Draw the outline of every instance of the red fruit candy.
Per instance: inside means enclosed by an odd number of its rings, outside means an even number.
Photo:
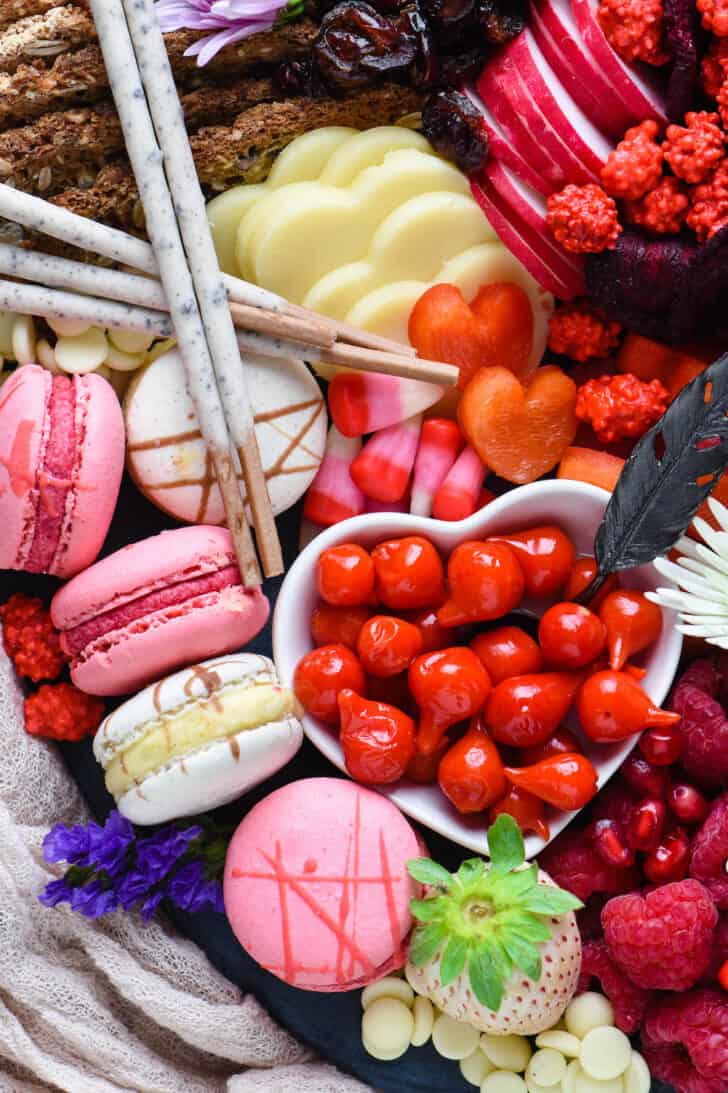
[[[728,911],[728,872],[726,867],[728,862],[728,793],[718,798],[713,802],[709,815],[693,837],[689,871],[691,876],[704,884],[718,907]]]
[[[670,777],[668,771],[663,767],[655,767],[637,752],[633,752],[624,762],[620,770],[620,776],[635,792],[644,796],[665,800],[669,792],[670,786]]]
[[[349,689],[360,694],[365,692],[365,675],[360,663],[350,649],[342,645],[329,645],[312,650],[301,659],[295,670],[293,684],[295,694],[308,714],[330,724],[339,724],[338,694],[343,689]]]
[[[577,702],[577,709],[582,729],[591,740],[598,743],[610,743],[622,740],[651,726],[669,726],[678,721],[679,717],[673,713],[655,707],[637,682],[627,672],[603,671],[590,676],[581,687]]]
[[[104,716],[105,705],[102,699],[85,694],[69,683],[63,682],[54,684],[44,684],[36,692],[25,699],[24,706],[25,729],[27,733],[61,741],[77,741],[95,732]]]
[[[489,821],[492,825],[499,815],[506,814],[510,815],[515,819],[523,834],[534,833],[545,841],[549,839],[550,831],[548,824],[545,819],[545,807],[543,801],[515,785],[511,785],[504,796],[497,803],[491,807],[489,814]]]
[[[483,811],[506,794],[507,784],[498,749],[488,735],[481,714],[473,718],[464,736],[451,747],[440,762],[438,773],[438,782],[443,792],[459,812],[466,814]]]
[[[685,991],[697,981],[710,963],[712,947],[712,937],[718,915],[708,892],[699,882],[690,879],[663,885],[644,895],[637,892],[617,897],[608,902],[601,913],[606,944],[613,959],[637,985],[647,989]]]
[[[591,762],[585,757],[576,753],[552,756],[532,766],[520,768],[506,767],[505,772],[509,781],[525,789],[557,808],[569,811],[582,808],[593,798],[597,791],[597,774]]]
[[[515,626],[503,626],[477,634],[470,644],[471,648],[481,660],[488,672],[491,682],[495,685],[508,678],[525,674],[541,672],[542,654],[537,642],[524,630]]]
[[[651,727],[644,732],[639,741],[640,750],[647,760],[654,766],[670,766],[679,760],[683,747],[683,740],[678,728],[666,726],[664,727]]]
[[[354,780],[377,785],[389,784],[400,780],[415,752],[415,722],[399,710],[385,703],[366,700],[351,690],[345,689],[339,692],[338,699],[341,726],[340,737],[347,770]]]
[[[52,625],[49,612],[39,599],[28,597],[21,593],[15,593],[0,609],[4,647],[18,674],[35,682],[58,679],[68,659],[61,649],[59,632]]]
[[[702,823],[708,816],[711,806],[707,798],[698,790],[694,786],[683,783],[679,783],[672,786],[668,795],[668,804],[671,811],[682,823],[690,825]]]
[[[626,832],[626,841],[633,850],[640,851],[652,851],[658,844],[664,827],[666,816],[666,808],[664,802],[658,799],[645,799],[635,806],[629,819]]]
[[[680,881],[687,876],[690,853],[690,843],[685,832],[681,829],[677,828],[664,836],[661,841],[647,856],[643,862],[643,870],[647,878],[654,884],[661,885],[676,881]]]
[[[577,994],[590,990],[593,978],[597,980],[601,989],[613,1006],[616,1027],[629,1036],[639,1029],[646,1011],[650,997],[649,991],[635,985],[631,981],[612,959],[606,944],[603,940],[592,940],[584,943],[582,949],[582,963],[580,977],[577,987]]]
[[[494,620],[503,616],[519,605],[524,589],[524,575],[513,550],[504,543],[472,541],[460,544],[451,555],[448,562],[448,577],[450,588],[450,597],[437,613],[438,620],[442,625],[451,627],[470,622]]]
[[[562,529],[554,525],[542,525],[509,535],[493,536],[489,541],[506,543],[515,551],[525,578],[525,593],[536,598],[550,598],[559,594],[569,578],[575,559],[575,551],[573,545]]]
[[[657,640],[662,630],[662,616],[661,609],[649,600],[639,590],[619,589],[609,594],[602,603],[599,609],[599,615],[606,628],[610,665],[613,670],[621,670],[630,657],[647,648]]]
[[[724,1093],[728,1086],[728,998],[718,989],[700,989],[677,995],[658,996],[648,1009],[642,1031],[642,1049],[653,1076],[689,1093]]]
[[[481,662],[470,649],[457,646],[421,655],[409,667],[409,683],[411,692],[420,709],[420,721],[417,739],[417,749],[427,755],[434,752],[447,728],[479,712],[491,689],[490,680]]]
[[[550,756],[567,753],[578,752],[581,746],[576,737],[566,727],[562,726],[557,729],[555,733],[542,743],[519,751],[519,760],[525,765],[532,765]]]
[[[375,615],[364,623],[360,631],[357,642],[357,652],[362,665],[368,674],[384,678],[404,672],[422,649],[422,639],[419,629],[411,623],[392,616],[382,615]]]
[[[327,604],[320,604],[312,611],[310,626],[312,638],[316,646],[342,644],[355,651],[358,636],[362,626],[371,615],[370,608],[363,606],[344,607]]]
[[[600,618],[587,608],[574,603],[563,602],[554,605],[545,612],[540,621],[538,631],[541,648],[548,663],[555,668],[573,670],[586,666],[596,659],[603,650],[606,640],[606,628]]]
[[[555,732],[569,709],[580,684],[581,677],[575,673],[551,672],[530,674],[505,679],[494,688],[486,706],[486,722],[495,740],[502,744],[518,747],[526,747],[542,744]]]
[[[420,536],[411,536],[398,539],[385,541],[373,549],[372,554],[376,577],[375,582],[376,593],[381,603],[394,610],[407,610],[439,605],[445,597],[444,570],[441,558],[432,543]]]
[[[373,602],[375,572],[372,558],[360,545],[346,543],[324,550],[319,557],[316,570],[318,590],[321,598],[328,603],[340,606],[354,606]]]

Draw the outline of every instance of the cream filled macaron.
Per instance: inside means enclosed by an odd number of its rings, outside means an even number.
[[[94,740],[94,755],[105,771],[106,785],[121,813],[137,824],[153,824],[215,808],[233,800],[280,769],[298,751],[303,737],[299,706],[292,692],[280,685],[273,662],[260,654],[240,653],[205,661],[176,673],[148,687],[116,709],[101,724]]]

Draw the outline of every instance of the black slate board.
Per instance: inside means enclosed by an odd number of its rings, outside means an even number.
[[[200,946],[217,969],[245,992],[252,992],[279,1023],[329,1061],[383,1093],[472,1093],[475,1088],[462,1080],[457,1063],[441,1058],[430,1045],[411,1050],[394,1063],[378,1063],[363,1050],[360,1034],[361,1007],[359,991],[329,994],[300,991],[285,984],[253,963],[236,940],[224,916],[212,912],[190,915],[166,906],[166,912],[181,932]],[[119,547],[177,525],[144,499],[130,480],[125,477],[114,521],[102,553],[106,555]],[[232,823],[238,822],[256,802],[283,783],[311,776],[339,776],[337,771],[306,740],[299,754],[279,774],[237,802],[218,811],[220,818]],[[92,756],[90,739],[78,743],[61,745],[64,760],[97,818],[103,820],[114,803],[106,792],[101,769]],[[16,590],[48,599],[59,585],[54,579],[0,570],[0,604]],[[278,523],[287,566],[291,564],[298,552],[299,506],[280,517]],[[466,854],[464,850],[428,830],[425,834],[431,854],[449,868],[455,868]],[[249,647],[250,651],[272,655],[270,622]],[[273,606],[282,579],[267,580],[264,589]],[[651,1093],[670,1093],[670,1088],[655,1082]]]

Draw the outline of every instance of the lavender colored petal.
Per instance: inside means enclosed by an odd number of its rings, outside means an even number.
[[[42,844],[45,860],[50,863],[59,862],[68,862],[72,864],[78,864],[88,853],[90,841],[90,833],[88,827],[78,824],[70,828],[58,822],[45,836]]]
[[[165,828],[148,838],[137,842],[136,869],[147,876],[151,883],[157,883],[165,877],[180,858],[186,853],[190,843],[202,834],[202,828],[196,825],[182,830],[173,825]]]
[[[274,21],[262,21],[251,23],[245,27],[236,30],[224,31],[207,37],[196,42],[185,51],[185,56],[197,56],[197,67],[204,67],[224,47],[259,32],[263,32],[271,29]]]
[[[67,883],[64,877],[48,883],[43,891],[37,897],[40,902],[47,907],[52,908],[63,902],[70,902],[73,890]]]
[[[155,882],[145,874],[134,870],[126,874],[116,888],[117,897],[124,910],[129,910],[148,894]]]
[[[283,4],[281,0],[215,0],[211,9],[212,13],[231,20],[243,20],[250,21],[261,15],[268,15],[275,17]]]
[[[88,864],[91,864],[113,876],[120,872],[126,863],[129,849],[135,838],[134,828],[130,821],[121,815],[117,810],[112,810],[103,828],[99,828],[98,825],[89,825],[91,829],[88,857]]]
[[[160,889],[151,894],[142,904],[140,908],[141,917],[145,923],[149,922],[154,915],[163,897],[163,891]]]
[[[104,889],[98,880],[94,880],[82,887],[74,888],[72,893],[71,902],[72,909],[90,918],[96,918],[116,909],[118,901],[115,891],[111,889]]]
[[[178,908],[188,911],[193,910],[200,890],[205,883],[204,866],[202,860],[198,859],[184,865],[171,876],[167,883],[167,895]]]

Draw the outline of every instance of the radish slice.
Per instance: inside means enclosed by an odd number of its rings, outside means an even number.
[[[560,22],[556,9],[543,0],[531,0],[530,13],[530,28],[543,56],[572,97],[594,124],[606,134],[619,140],[626,129],[634,123],[634,119],[615,97],[612,90],[583,44],[574,22],[572,35],[569,28]]]
[[[504,243],[528,270],[541,286],[560,298],[567,299],[583,294],[585,290],[582,270],[569,262],[564,254],[556,249],[545,236],[536,232],[521,220],[515,210],[506,204],[487,179],[479,181],[471,180],[471,189],[475,199],[483,210],[492,226]]]
[[[598,0],[571,0],[575,20],[584,42],[613,88],[614,92],[639,121],[649,118],[666,121],[664,98],[655,79],[638,72],[635,66],[628,66],[611,47],[599,24],[597,16]],[[569,0],[549,0],[561,10],[569,4]]]
[[[546,195],[554,191],[553,187],[519,154],[508,140],[502,128],[490,110],[472,87],[463,87],[462,91],[470,100],[473,105],[482,115],[489,139],[489,148],[492,157],[504,163],[521,179],[540,193]]]

